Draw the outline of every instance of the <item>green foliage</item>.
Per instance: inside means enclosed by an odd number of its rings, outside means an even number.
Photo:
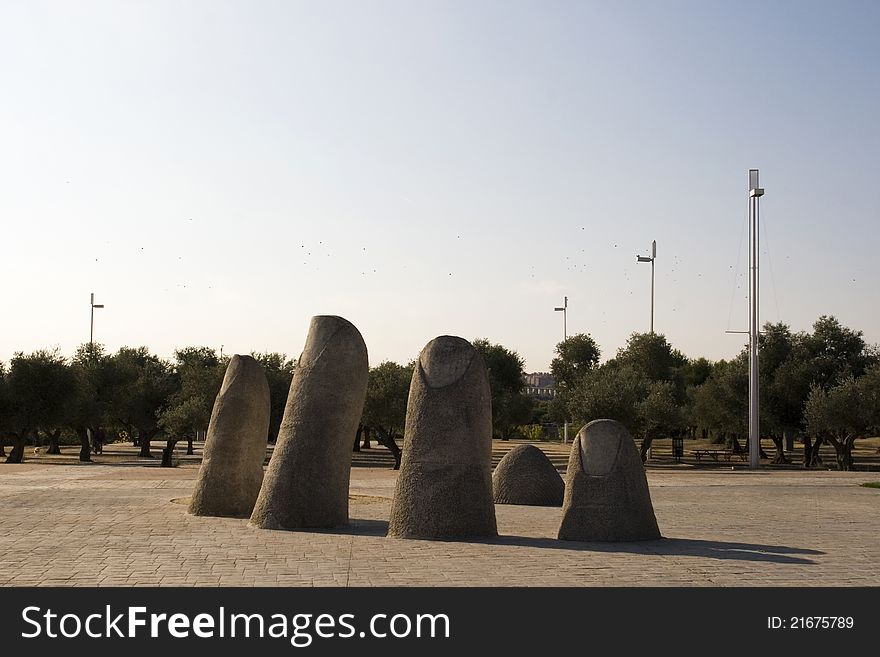
[[[865,375],[859,378],[849,377],[827,390],[817,385],[812,386],[805,406],[804,415],[808,432],[813,436],[828,435],[843,441],[847,436],[858,437],[867,437],[880,429],[880,366],[873,366]]]
[[[557,344],[556,349],[556,356],[551,363],[551,372],[554,378],[558,391],[566,391],[574,388],[583,377],[597,367],[601,353],[596,341],[588,334],[576,334]]]
[[[130,432],[135,427],[141,435],[152,437],[159,431],[159,417],[168,405],[172,396],[177,390],[178,381],[169,363],[149,353],[148,347],[131,348],[123,346],[112,358],[117,383],[111,401],[112,415],[116,422]]]
[[[532,403],[532,410],[529,424],[534,425],[541,425],[553,422],[553,400],[543,399],[537,399],[533,398]]]
[[[508,349],[499,344],[493,344],[485,339],[476,339],[472,343],[477,352],[482,356],[487,369],[491,393],[492,405],[493,431],[497,435],[505,439],[514,425],[528,422],[531,416],[531,398],[524,394],[524,381],[525,373],[523,369],[524,361],[516,352]]]
[[[621,422],[633,435],[641,433],[640,402],[647,396],[649,389],[649,382],[631,366],[610,366],[606,364],[590,375],[582,378],[578,384],[570,393],[569,411],[576,422],[576,426],[598,419],[612,419]]]
[[[484,339],[473,341],[486,364],[492,394],[493,432],[505,438],[511,434],[538,436],[541,424],[574,420],[582,422],[603,417],[618,419],[649,445],[652,437],[702,429],[720,439],[742,437],[747,433],[748,397],[748,356],[746,348],[733,360],[713,363],[703,358],[687,359],[661,335],[635,332],[611,360],[599,367],[600,350],[591,336],[580,333],[558,344],[551,369],[557,383],[557,396],[551,400],[535,400],[523,394],[523,361],[516,352]],[[9,436],[51,431],[56,441],[73,432],[85,444],[86,429],[115,428],[151,437],[163,429],[172,439],[186,437],[207,426],[226,365],[210,347],[186,347],[176,352],[173,366],[144,347],[124,347],[110,357],[99,343],[80,346],[69,363],[56,351],[39,351],[29,355],[17,354],[7,366],[0,362],[0,431]],[[822,315],[808,332],[794,332],[784,323],[764,325],[759,348],[762,428],[781,447],[781,433],[803,431],[836,448],[840,467],[850,467],[852,443],[856,438],[880,434],[880,359],[876,348],[866,344],[862,333],[842,326],[836,318]],[[371,369],[363,423],[389,434],[402,434],[413,367],[387,362]],[[269,382],[271,405],[270,437],[276,436],[282,419],[295,364],[281,353],[252,354],[264,368]]]
[[[2,447],[4,435],[14,431],[13,416],[13,410],[8,381],[8,372],[4,363],[0,360],[0,447]]]
[[[380,428],[392,437],[403,433],[406,415],[408,396],[414,368],[414,363],[403,366],[391,361],[386,361],[371,369],[369,373],[367,392],[363,414],[362,423],[367,426]]]
[[[226,361],[221,362],[213,349],[205,347],[189,347],[175,351],[176,366],[174,371],[180,387],[171,395],[167,408],[160,414],[159,425],[169,437],[178,439],[195,436],[196,431],[207,429],[213,405],[221,385],[225,370]]]
[[[842,436],[863,433],[867,428],[868,420],[866,410],[861,403],[860,387],[855,378],[849,378],[827,390],[815,384],[812,388],[805,405],[804,414],[808,432],[815,436],[829,433]]]
[[[70,414],[76,399],[77,378],[62,355],[56,350],[50,351],[40,350],[27,355],[18,351],[11,360],[9,370],[3,377],[3,403],[4,419],[1,423],[23,440],[28,438],[30,433],[38,429],[54,429],[63,423]]]
[[[251,353],[252,357],[263,366],[266,375],[270,393],[270,415],[269,438],[270,442],[275,442],[279,431],[284,412],[295,367],[295,361],[288,359],[285,354],[277,353]]]
[[[860,378],[847,377],[832,387],[826,389],[817,384],[812,386],[804,408],[804,414],[807,431],[819,440],[823,439],[832,444],[837,454],[838,467],[842,470],[851,470],[853,465],[852,450],[855,440],[875,434],[880,426],[880,366],[874,364]]]
[[[705,358],[702,357],[694,359],[688,359],[681,370],[681,380],[686,389],[702,385],[711,375],[715,368],[712,362]]]
[[[540,441],[544,439],[544,428],[539,424],[530,424],[517,427],[517,431],[523,439],[531,441]]]
[[[875,436],[880,434],[880,364],[876,364],[871,366],[862,377],[858,378],[859,394],[860,402],[864,408],[865,417],[866,433]]]
[[[732,361],[718,364],[713,373],[701,386],[691,390],[692,406],[690,416],[690,424],[719,436],[727,434],[739,435],[747,431],[748,413],[748,366],[744,353]]]
[[[669,344],[664,335],[653,333],[633,333],[629,338],[626,344],[608,364],[610,366],[628,366],[645,376],[649,381],[673,381],[687,362],[686,358]]]
[[[860,377],[869,366],[877,362],[877,356],[865,343],[862,331],[855,331],[841,325],[839,321],[832,316],[822,316],[813,324],[813,333],[805,337],[806,348],[813,360],[813,383],[822,387],[827,388],[848,377]]]
[[[799,430],[806,427],[805,406],[814,388],[828,390],[849,379],[861,377],[877,360],[876,354],[865,342],[861,331],[854,331],[844,326],[834,317],[822,316],[814,324],[812,333],[793,333],[783,323],[765,324],[759,345],[759,362],[761,382],[761,406],[764,426],[771,432],[780,433],[785,430]],[[819,421],[820,403],[818,393],[814,397],[814,424]]]
[[[585,378],[597,368],[601,353],[597,343],[590,334],[576,334],[557,344],[556,349],[556,357],[552,360],[550,369],[556,383],[556,395],[552,401],[549,410],[551,419],[557,423],[564,423],[572,417],[573,396],[575,391]]]
[[[653,437],[674,435],[683,430],[686,424],[685,417],[685,409],[678,403],[675,385],[668,381],[650,382],[647,395],[639,404],[638,413],[641,430],[644,435]]]
[[[119,383],[118,374],[115,369],[111,357],[106,354],[102,345],[86,343],[78,348],[72,360],[71,367],[77,378],[77,387],[76,400],[68,424],[82,433],[88,428],[94,430],[98,427],[107,425],[110,420],[112,402],[116,387]]]

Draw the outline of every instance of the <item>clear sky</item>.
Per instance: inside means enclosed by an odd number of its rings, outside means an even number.
[[[437,334],[485,337],[519,351],[529,371],[546,369],[562,333],[562,315],[552,310],[569,296],[568,333],[590,332],[610,358],[631,332],[649,329],[650,266],[634,260],[658,240],[655,328],[688,356],[730,357],[740,350],[744,337],[723,331],[746,328],[746,170],[760,167],[763,187],[762,320],[783,320],[799,331],[826,313],[880,342],[878,271],[880,227],[880,4],[873,2],[477,2],[61,1],[1,0],[0,5],[0,223],[2,227],[0,357],[57,345],[68,355],[89,336],[89,293],[96,293],[96,338],[110,349],[145,344],[166,357],[179,345],[209,345],[228,353],[270,350],[299,355],[312,314],[340,314],[357,324],[366,339],[372,365],[389,358],[405,363]]]

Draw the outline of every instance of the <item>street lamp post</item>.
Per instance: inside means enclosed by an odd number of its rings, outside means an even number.
[[[94,328],[94,311],[96,308],[100,309],[104,308],[104,304],[94,304],[94,293],[91,293],[90,302],[91,310],[90,333],[90,342],[89,340],[90,348],[93,344]]]
[[[563,312],[564,328],[564,341],[567,340],[567,295],[564,298],[564,303],[563,307],[558,307],[554,308],[554,311],[559,311]]]
[[[563,314],[564,338],[564,342],[567,341],[567,295],[564,298],[564,303],[563,307],[555,307],[553,311],[561,311]],[[567,419],[564,423],[563,442],[566,445],[568,441],[568,424]]]
[[[750,235],[750,278],[749,357],[749,469],[758,469],[760,464],[759,380],[759,367],[758,356],[760,323],[759,322],[759,212],[760,198],[764,193],[764,189],[759,186],[759,171],[753,168],[749,173],[749,213]]]
[[[637,262],[641,263],[644,262],[651,262],[651,301],[650,328],[650,332],[654,334],[654,285],[655,275],[654,277],[655,269],[654,264],[656,257],[656,239],[652,243],[651,257],[637,256]]]

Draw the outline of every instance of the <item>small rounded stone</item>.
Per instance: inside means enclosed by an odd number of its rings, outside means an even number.
[[[501,504],[531,505],[540,506],[562,506],[564,494],[564,482],[553,464],[540,448],[529,444],[521,444],[512,448],[500,461],[493,474],[493,485],[494,503]]]

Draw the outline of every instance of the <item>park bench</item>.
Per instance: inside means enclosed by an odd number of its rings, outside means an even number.
[[[730,461],[731,457],[735,455],[732,449],[696,449],[691,451],[697,461],[699,461],[704,456],[712,458],[713,461],[719,461],[719,457],[723,457],[725,461]],[[748,454],[744,451],[736,455],[742,460],[746,460]]]

